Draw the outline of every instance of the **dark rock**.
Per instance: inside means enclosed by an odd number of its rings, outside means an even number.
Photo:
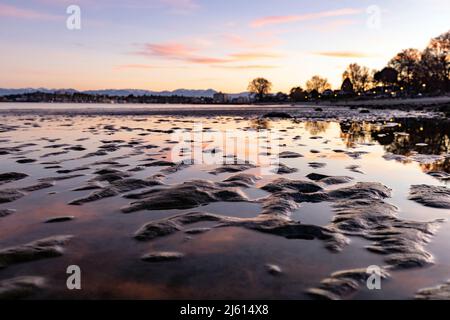
[[[245,171],[251,169],[256,168],[256,166],[251,164],[230,164],[228,165],[224,165],[213,170],[208,173],[210,173],[215,175],[223,173],[235,173]]]
[[[0,174],[0,185],[8,183],[14,181],[20,180],[25,178],[29,176],[28,175],[23,173],[11,172],[7,173]]]
[[[317,226],[309,225],[304,225],[276,215],[263,215],[253,218],[243,218],[229,217],[208,213],[196,212],[180,215],[154,222],[150,222],[139,229],[135,235],[136,239],[145,241],[154,239],[158,237],[169,235],[182,230],[185,225],[201,222],[217,222],[214,228],[235,227],[240,227],[264,233],[267,233],[291,239],[299,239],[310,240],[317,239],[325,241],[327,248],[333,251],[338,250],[348,243],[348,239],[329,229]]]
[[[320,285],[316,288],[307,289],[307,293],[314,298],[324,300],[340,300],[354,293],[359,289],[361,284],[365,284],[371,275],[367,269],[355,269],[351,270],[348,270],[336,272],[329,277],[321,281]],[[390,277],[389,273],[384,269],[380,269],[380,275],[381,279],[386,279]]]
[[[47,258],[61,256],[64,251],[63,247],[73,236],[64,235],[62,236],[55,236],[39,240],[26,244],[3,249],[0,250],[0,268],[4,268],[13,264],[27,262]]]
[[[179,260],[185,256],[183,253],[175,252],[150,252],[152,253],[148,253],[143,256],[142,255],[142,260],[148,262],[162,262]]]
[[[73,146],[65,148],[66,150],[77,151],[85,151],[86,149],[86,148],[80,145],[75,145],[77,146]]]
[[[405,269],[422,267],[433,264],[434,260],[433,256],[429,253],[425,251],[421,250],[417,250],[417,252],[403,253],[392,254],[388,255],[385,261],[394,268],[401,269]]]
[[[288,151],[284,151],[279,154],[279,157],[283,159],[295,158],[299,158],[304,156],[300,154],[295,152]]]
[[[293,180],[282,178],[277,179],[272,182],[267,184],[260,189],[273,193],[287,190],[296,191],[303,193],[313,193],[322,190],[322,187],[314,183],[305,181],[297,180]]]
[[[239,187],[248,188],[254,185],[260,178],[254,175],[250,174],[241,173],[232,176],[224,180],[220,185],[226,187]]]
[[[148,223],[141,227],[135,234],[135,238],[138,240],[142,240],[146,241],[165,236],[172,234],[178,231],[182,230],[182,228],[176,221],[176,219],[170,220],[169,218],[164,220],[156,221]]]
[[[445,172],[430,171],[432,172],[428,172],[427,174],[441,181],[450,181],[450,174],[449,174]]]
[[[415,201],[428,207],[447,209],[450,209],[450,189],[444,186],[417,185],[413,185],[410,191],[410,195],[409,199]]]
[[[215,202],[223,201],[230,202],[234,202],[249,201],[238,189],[227,189],[222,187],[218,184],[208,181],[200,180],[196,180],[165,188],[161,188],[138,194],[127,195],[126,198],[133,199],[141,199],[121,209],[125,213],[129,213],[142,210],[159,210],[188,209],[193,208]]]
[[[311,162],[309,163],[308,163],[311,168],[317,169],[324,168],[327,164],[325,163]]]
[[[415,296],[415,299],[420,300],[450,300],[450,281],[447,281],[447,282],[441,285],[434,287],[422,289],[417,292]]]
[[[390,197],[392,190],[385,186],[379,183],[373,183],[365,182],[363,183],[358,183],[354,186],[346,188],[337,189],[329,192],[330,196],[338,200],[341,199],[384,199]]]
[[[374,242],[366,248],[373,252],[385,255],[385,261],[392,268],[411,268],[424,266],[433,263],[433,257],[424,248],[436,231],[440,221],[422,222],[403,220],[397,218],[397,207],[382,201],[390,195],[390,190],[381,184],[365,183],[359,183],[355,186],[328,192],[330,200],[335,202],[333,206],[337,215],[333,219],[332,224],[329,228],[341,232],[346,235],[360,236]]]
[[[279,193],[275,193],[269,196],[260,200],[262,204],[263,210],[261,214],[270,214],[283,215],[289,217],[299,206],[292,195],[285,192],[281,192]]]
[[[350,152],[352,151],[349,151],[345,152],[346,155],[354,159],[360,159],[362,155],[368,154],[368,152],[362,151],[356,151]]]
[[[41,277],[33,276],[24,276],[0,281],[0,300],[5,300],[20,299],[25,298],[31,295],[37,291],[44,288],[46,283],[45,278]]]
[[[278,174],[289,174],[293,173],[298,172],[298,170],[297,168],[293,168],[289,167],[286,165],[282,163],[279,163],[278,167],[272,170],[273,173]]]
[[[54,186],[54,183],[52,182],[40,182],[40,183],[26,187],[19,189],[22,191],[28,192],[32,192],[44,189],[50,188]]]
[[[359,171],[360,166],[358,165],[351,165],[345,168],[353,172],[361,174],[364,174],[364,171],[363,173],[360,169]]]
[[[290,119],[293,117],[289,114],[284,112],[271,112],[264,115],[263,118],[275,118],[286,119]]]
[[[113,169],[103,169],[95,172],[93,173],[98,175],[94,178],[90,180],[93,181],[106,181],[111,183],[115,181],[121,180],[127,178],[129,178],[132,174],[128,172],[124,172],[119,170]]]
[[[104,187],[99,183],[95,182],[91,182],[86,185],[72,189],[72,191],[85,191],[101,189]]]
[[[60,174],[67,174],[75,172],[84,171],[86,171],[90,169],[89,167],[76,167],[78,168],[70,169],[65,169],[57,170],[56,172]]]
[[[158,180],[154,179],[142,180],[129,178],[131,179],[116,180],[111,182],[110,185],[92,193],[85,197],[74,200],[68,203],[71,205],[80,205],[86,203],[97,201],[105,198],[112,197],[128,192],[149,187],[157,186],[163,184]]]
[[[48,219],[43,222],[47,223],[56,223],[70,221],[75,219],[75,217],[73,216],[62,216],[58,217],[53,217]]]
[[[0,203],[5,203],[12,202],[21,198],[26,194],[16,189],[2,189],[4,190],[0,190]]]
[[[155,161],[150,163],[144,164],[141,166],[148,167],[172,167],[176,165],[175,163],[168,161],[161,160],[159,161]]]
[[[200,234],[208,232],[212,230],[211,228],[191,228],[193,229],[188,229],[184,230],[185,233],[190,234]]]
[[[36,159],[22,159],[15,161],[20,164],[24,164],[33,163],[37,161]]]
[[[180,171],[185,169],[192,165],[190,164],[192,163],[182,162],[181,163],[175,164],[171,166],[165,168],[161,170],[161,173],[166,174],[173,174]]]
[[[5,217],[12,214],[16,212],[16,210],[10,209],[0,209],[0,218]]]
[[[311,180],[320,182],[329,185],[343,184],[351,182],[353,178],[346,176],[329,176],[315,173],[311,173],[310,175],[305,176]]]

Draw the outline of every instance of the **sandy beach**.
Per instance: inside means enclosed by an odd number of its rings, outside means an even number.
[[[0,251],[0,282],[5,289],[2,294],[34,298],[204,299],[226,298],[253,299],[408,299],[420,296],[420,290],[440,283],[450,263],[448,259],[450,225],[446,220],[450,206],[450,194],[447,187],[449,174],[448,131],[435,127],[450,128],[440,114],[422,111],[374,110],[366,113],[348,108],[330,108],[320,112],[309,109],[270,107],[255,110],[228,110],[201,116],[205,110],[182,110],[174,106],[168,115],[158,110],[101,110],[97,108],[58,110],[45,107],[41,109],[9,112],[2,110],[0,132],[1,147],[0,232],[2,236]],[[84,274],[83,291],[66,291],[65,265],[79,265]],[[383,291],[370,291],[364,285],[368,266],[381,266]],[[273,110],[287,111],[297,118],[283,119],[259,116]],[[230,140],[247,137],[247,143],[223,145],[223,136],[234,132]],[[277,163],[263,162],[262,153]],[[24,280],[28,290],[19,289]],[[201,144],[194,144],[200,133]],[[273,141],[271,145],[261,144],[267,140]]]

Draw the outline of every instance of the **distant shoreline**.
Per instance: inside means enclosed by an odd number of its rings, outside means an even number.
[[[160,105],[174,106],[178,105],[209,106],[207,107],[215,106],[219,107],[230,106],[253,106],[257,107],[274,106],[290,106],[294,107],[311,106],[326,106],[330,107],[337,106],[341,107],[346,106],[350,107],[355,106],[367,107],[374,106],[385,106],[400,105],[404,106],[408,105],[412,107],[417,106],[435,106],[445,104],[450,104],[450,96],[445,96],[414,98],[398,98],[376,99],[364,99],[354,100],[350,99],[346,100],[327,101],[321,100],[308,102],[304,102],[256,103],[172,103],[165,104],[161,103],[103,103],[81,102],[54,102],[38,101],[34,102],[26,101],[16,101],[12,102],[0,101],[0,105],[9,104],[49,104],[57,106],[58,105],[93,105],[116,106],[113,108],[123,105],[147,106]]]
[[[124,116],[130,116],[145,117],[149,116],[186,117],[237,117],[252,118],[263,117],[273,113],[280,115],[279,117],[293,118],[297,119],[325,120],[386,121],[393,118],[449,118],[450,103],[430,103],[426,109],[423,104],[394,105],[388,104],[374,106],[367,108],[361,106],[323,105],[248,105],[244,106],[234,105],[167,105],[162,106],[128,105],[117,105],[113,108],[98,104],[87,104],[82,108],[76,108],[74,104],[66,104],[66,107],[51,107],[33,108],[3,108],[0,104],[0,115],[5,116]]]

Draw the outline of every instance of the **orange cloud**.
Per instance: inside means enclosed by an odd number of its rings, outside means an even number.
[[[256,69],[272,69],[277,68],[277,66],[267,65],[240,65],[232,66],[228,65],[225,65],[221,66],[214,66],[216,67],[226,69],[231,69],[242,70],[249,69],[247,70]]]
[[[340,58],[367,58],[375,56],[373,55],[359,52],[345,51],[329,51],[325,52],[317,52],[313,53],[313,54],[321,56],[331,57]]]
[[[257,19],[251,22],[251,26],[255,28],[262,27],[269,25],[274,25],[295,22],[313,20],[324,18],[332,17],[354,15],[359,14],[363,11],[361,9],[347,8],[342,9],[328,11],[325,11],[314,13],[299,15],[270,16]]]
[[[263,52],[241,52],[243,53],[238,53],[232,54],[229,56],[237,60],[254,60],[272,58],[277,58],[281,56],[279,54]]]
[[[176,43],[167,43],[165,44],[147,44],[146,47],[146,51],[152,54],[153,55],[165,57],[175,57],[173,58],[189,56],[196,50],[194,50],[182,44]]]
[[[56,20],[61,18],[61,17],[48,14],[29,9],[25,9],[10,5],[6,4],[0,4],[0,17],[7,17],[19,19],[40,20]]]

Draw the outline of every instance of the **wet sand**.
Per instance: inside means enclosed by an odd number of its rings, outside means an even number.
[[[444,283],[449,277],[450,223],[442,219],[448,219],[449,127],[447,122],[434,113],[375,110],[366,113],[348,108],[324,110],[270,107],[244,110],[140,110],[105,110],[93,109],[2,111],[0,131],[1,182],[0,191],[0,287],[6,292],[2,297],[57,299],[180,299],[411,299],[421,289]],[[226,150],[208,135],[231,130],[243,135],[259,132],[263,141],[268,134],[276,134],[276,152],[281,159],[275,171],[262,170],[263,164],[237,161],[256,150],[247,145],[243,153]],[[202,164],[178,163],[173,154],[191,155],[189,139],[176,140],[176,133],[196,133],[198,122],[206,138],[201,153],[221,159],[234,159],[231,163]],[[69,291],[66,287],[66,267],[77,264],[82,270],[82,291]],[[383,271],[382,290],[367,290],[365,268],[377,264]],[[272,110],[287,112],[295,119],[259,118]],[[432,189],[437,198],[422,190],[424,185]]]

